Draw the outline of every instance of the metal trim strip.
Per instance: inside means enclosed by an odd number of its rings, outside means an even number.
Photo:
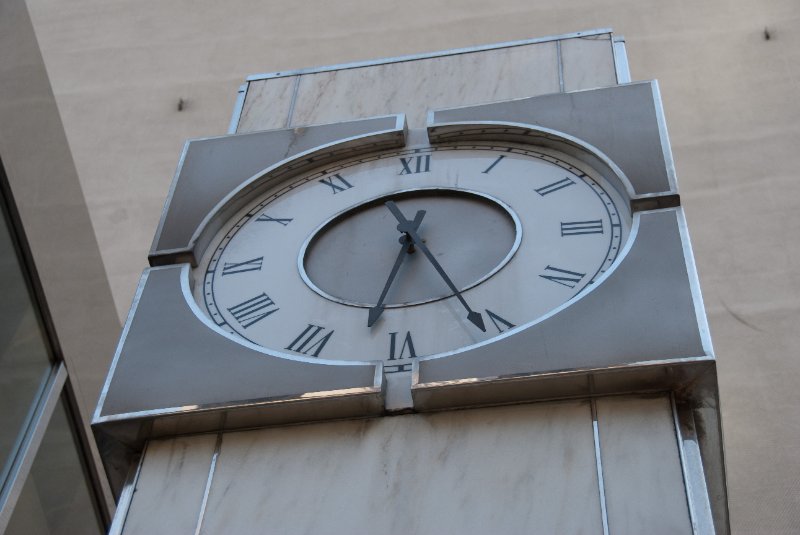
[[[230,134],[234,134],[237,132],[247,92],[249,87],[249,83],[246,83],[239,86],[233,112],[227,133]]]
[[[143,450],[139,457],[138,461],[133,464],[127,481],[120,495],[116,513],[109,529],[108,535],[121,535],[131,506],[133,497],[144,462],[145,456],[149,442],[144,445]]]
[[[612,50],[615,68],[615,72],[618,84],[630,83],[632,80],[627,55],[625,43],[625,38],[622,36],[614,36],[612,39]]]
[[[559,92],[565,92],[564,69],[562,51],[561,40],[556,41],[556,46],[557,66],[559,85]]]
[[[245,80],[249,82],[284,77],[358,68],[387,64],[434,58],[446,56],[456,55],[529,45],[575,38],[581,38],[613,33],[612,28],[601,28],[558,35],[485,45],[481,45],[441,51],[392,57],[379,59],[291,70],[249,75]]]
[[[602,456],[599,433],[599,429],[596,402],[596,398],[591,398],[590,402],[596,463],[601,512],[604,535],[609,535],[609,531],[607,510],[602,463]]]
[[[195,531],[195,535],[200,535],[207,505],[213,478],[215,471],[218,458],[220,454],[224,433],[218,433],[214,451],[213,451],[206,484],[202,500]]]
[[[684,449],[682,436],[674,393],[671,391],[669,396],[670,402],[670,409],[672,413],[675,436],[676,440],[681,468],[681,472],[684,484],[685,495],[693,534],[699,535],[696,515],[693,504],[693,492],[692,492],[686,457]]]

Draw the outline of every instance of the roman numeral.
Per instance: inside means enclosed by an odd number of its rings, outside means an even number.
[[[574,288],[586,274],[571,271],[553,267],[549,265],[545,268],[545,272],[549,271],[553,273],[558,273],[558,275],[554,274],[546,274],[538,275],[541,277],[556,283],[570,288]]]
[[[602,220],[592,220],[590,221],[580,221],[564,223],[563,221],[561,224],[561,236],[569,236],[587,234],[603,234],[603,224]]]
[[[244,328],[247,328],[270,315],[279,310],[272,299],[263,292],[259,295],[227,309],[238,323]]]
[[[264,213],[259,216],[255,221],[264,222],[275,222],[280,224],[283,226],[287,226],[294,218],[274,218]]]
[[[330,177],[324,178],[318,181],[330,187],[333,194],[336,194],[347,190],[353,187],[350,183],[343,178],[340,174],[335,174]]]
[[[223,267],[222,276],[253,271],[260,271],[262,267],[263,257],[260,257],[238,263],[234,262],[226,262]]]
[[[325,329],[320,326],[309,324],[303,332],[288,345],[285,349],[304,354],[310,354],[315,357],[318,357],[320,353],[328,342],[335,331],[332,330],[326,334],[322,334]]]
[[[563,179],[547,185],[542,187],[534,190],[540,195],[545,196],[546,195],[575,184],[569,177]]]
[[[484,174],[488,174],[504,157],[505,159],[505,155],[501,155],[485,170],[481,172]]]
[[[412,337],[410,331],[407,331],[398,356],[396,351],[397,345],[396,339],[398,332],[390,332],[389,360],[394,360],[403,359],[406,349],[408,349],[408,358],[417,358],[414,347]]]
[[[516,326],[493,312],[485,308],[485,311],[499,333],[504,332],[504,330],[510,329]],[[503,329],[499,324],[502,324],[507,328]]]
[[[403,168],[398,175],[413,174],[428,172],[430,171],[431,154],[427,154],[425,155],[421,155],[409,157],[401,157],[399,158]]]

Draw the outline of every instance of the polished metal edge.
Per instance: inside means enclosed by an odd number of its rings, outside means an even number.
[[[601,514],[603,530],[603,535],[609,535],[607,507],[602,462],[602,458],[596,402],[595,397],[590,400],[594,447],[596,466]]]
[[[688,473],[688,469],[684,448],[682,435],[675,400],[674,393],[670,392],[669,397],[671,416],[672,414],[673,431],[674,431],[681,469],[681,473],[684,486],[686,502],[688,512],[693,535],[699,535],[695,511],[693,503],[694,499],[691,483],[691,479]]]
[[[435,122],[435,115],[429,113],[427,129],[431,145],[453,141],[472,141],[481,139],[504,140],[556,149],[574,157],[576,150],[580,153],[577,157],[592,167],[599,165],[600,169],[596,169],[617,189],[622,188],[623,197],[630,199],[636,195],[632,184],[625,174],[610,158],[597,148],[574,136],[556,130],[525,123],[514,123],[502,121],[479,121]]]
[[[222,403],[203,405],[186,405],[179,407],[168,407],[161,409],[155,409],[115,414],[111,414],[97,418],[93,421],[91,425],[102,425],[125,421],[144,420],[163,417],[225,411],[231,412],[246,409],[253,409],[281,405],[308,403],[315,400],[352,399],[356,397],[367,397],[381,395],[382,387],[365,386],[356,388],[345,388],[338,390],[331,390],[316,392],[311,392],[297,396],[287,396],[241,401],[234,403]],[[378,368],[383,366],[376,366],[376,376]]]
[[[613,33],[612,28],[600,28],[596,29],[557,35],[485,45],[481,45],[434,52],[401,56],[347,63],[260,74],[254,74],[247,76],[246,81],[249,82],[290,76],[312,74],[373,66],[449,56],[536,44],[567,39],[589,37]]]
[[[221,449],[223,438],[223,433],[218,433],[209,468],[206,484],[205,486],[195,531],[195,535],[200,535],[210,493],[212,483]]]
[[[565,90],[564,71],[562,51],[561,40],[557,40],[556,43],[557,69],[559,85],[559,92],[564,92]]]
[[[158,246],[163,230],[164,225],[166,221],[168,212],[171,205],[184,164],[191,144],[194,140],[190,139],[185,141],[180,155],[177,166],[172,178],[167,195],[164,202],[157,227],[149,251],[149,255],[154,255],[159,252]]]
[[[246,409],[255,409],[278,405],[300,404],[322,399],[326,400],[341,399],[347,400],[359,397],[370,397],[380,395],[382,391],[382,387],[369,386],[371,387],[363,387],[306,393],[298,396],[287,396],[241,401],[233,403],[225,403],[201,405],[199,404],[114,414],[96,418],[92,424],[100,426],[124,421],[147,420],[155,418],[224,411],[230,412]],[[380,368],[382,372],[382,365],[376,367],[376,376]]]
[[[612,39],[612,47],[616,78],[618,84],[631,83],[631,75],[626,51],[625,38],[622,36],[614,36]]]
[[[672,359],[666,359],[607,366],[602,368],[576,368],[553,371],[478,378],[468,378],[420,383],[418,373],[419,359],[412,364],[412,391],[422,391],[430,389],[439,389],[449,387],[478,386],[482,384],[498,384],[502,382],[523,382],[532,380],[587,376],[594,376],[612,374],[623,372],[633,372],[666,367],[712,364],[716,361],[711,355]],[[664,390],[660,385],[657,390]],[[610,392],[602,392],[602,394],[610,394]],[[414,376],[414,371],[418,372]]]
[[[233,112],[227,133],[230,134],[236,134],[241,117],[246,96],[249,87],[249,83],[246,83],[239,86]]]
[[[108,535],[120,535],[123,533],[124,525],[131,507],[133,498],[143,466],[148,444],[146,443],[138,459],[133,458],[133,463],[126,482],[120,495],[115,516],[109,529]]]
[[[116,369],[118,363],[140,301],[150,272],[153,268],[146,268],[141,276],[136,290],[117,345],[112,362],[99,397],[92,420],[92,425],[100,419],[103,411],[105,401],[107,397],[110,385],[115,375]]]
[[[690,409],[679,409],[674,393],[670,393],[670,399],[686,494],[689,511],[694,535],[716,535],[716,530],[714,524],[714,520],[705,473],[693,416]]]
[[[11,469],[8,474],[6,481],[0,492],[0,533],[4,532],[13,514],[16,503],[25,484],[51,418],[60,399],[62,391],[67,379],[66,365],[62,362],[56,368],[51,370],[47,385],[36,403],[36,409],[32,418],[27,424],[24,440],[15,454]]]
[[[677,208],[677,213],[678,227],[681,239],[687,275],[695,311],[696,319],[703,349],[707,355],[714,356],[714,351],[704,304],[699,278],[689,235],[688,227],[683,209]]]
[[[651,86],[653,94],[653,100],[656,118],[662,146],[662,150],[667,172],[667,177],[672,190],[677,191],[678,189],[677,176],[667,129],[665,116],[663,106],[663,102],[660,91],[659,85],[657,80],[653,80],[649,82]]]
[[[270,187],[273,180],[282,180],[301,173],[309,169],[321,166],[338,158],[345,157],[349,154],[373,146],[377,149],[397,147],[405,144],[407,128],[404,114],[392,115],[397,118],[394,128],[341,139],[294,155],[275,163],[245,180],[216,204],[198,225],[187,246],[194,251],[194,258],[200,258],[213,235],[221,228],[222,223],[229,216],[240,209],[264,188]]]

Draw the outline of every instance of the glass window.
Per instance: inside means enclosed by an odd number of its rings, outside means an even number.
[[[3,431],[0,435],[0,489],[5,481],[14,454],[27,427],[27,422],[52,367],[49,353],[27,283],[14,246],[5,214],[0,214],[0,287],[2,294],[0,301],[0,427]]]
[[[62,398],[55,409],[18,500],[4,535],[90,535],[103,533],[84,468],[81,461],[76,439],[70,425],[70,421]]]

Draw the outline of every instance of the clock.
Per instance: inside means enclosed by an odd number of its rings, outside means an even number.
[[[630,234],[631,216],[624,178],[592,165],[598,156],[573,144],[568,154],[551,146],[484,140],[411,145],[404,148],[364,153],[269,183],[221,226],[193,270],[194,297],[203,313],[218,327],[237,337],[279,354],[338,360],[383,360],[385,373],[409,371],[414,358],[452,353],[490,342],[529,325],[592,289],[617,260]]]

